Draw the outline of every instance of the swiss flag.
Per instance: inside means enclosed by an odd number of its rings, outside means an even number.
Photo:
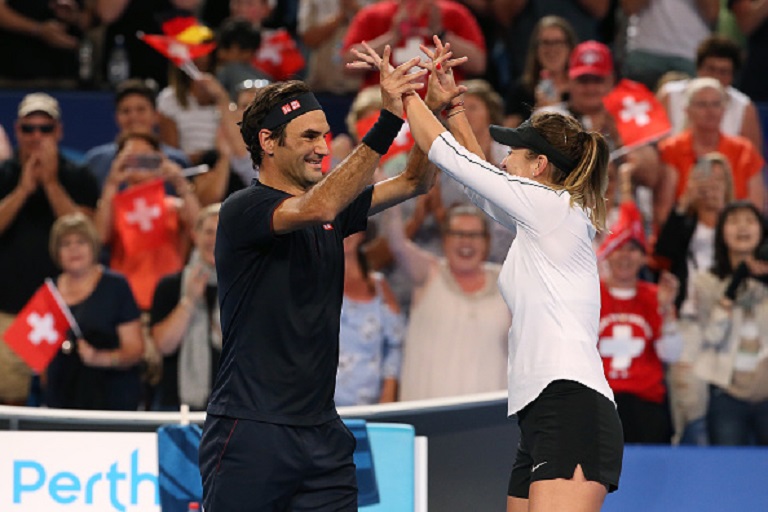
[[[644,85],[624,78],[617,85],[603,100],[604,105],[615,121],[624,147],[636,147],[659,140],[670,132],[671,126],[664,108],[651,91]]]
[[[160,245],[165,241],[167,234],[165,227],[166,223],[165,191],[162,179],[154,179],[147,182],[132,186],[116,195],[113,202],[113,220],[116,234],[127,252],[151,249]]]
[[[154,34],[138,34],[139,38],[170,60],[179,68],[185,63],[189,62],[196,58],[209,54],[216,47],[214,42],[203,43],[192,45],[183,43],[173,36]]]
[[[402,126],[398,134],[386,154],[381,157],[380,164],[383,164],[390,159],[402,153],[407,153],[414,144],[414,140],[411,134],[407,120]],[[371,129],[379,117],[380,113],[376,111],[357,121],[356,126],[358,136],[361,141],[363,136]]]
[[[267,74],[277,81],[282,81],[294,78],[305,66],[305,59],[291,35],[286,29],[263,31],[261,44],[252,62],[253,66]]]
[[[31,369],[38,373],[43,372],[58,351],[66,336],[67,331],[76,325],[68,309],[61,298],[51,280],[46,280],[43,286],[39,288],[15,319],[4,335],[5,343],[24,360]]]

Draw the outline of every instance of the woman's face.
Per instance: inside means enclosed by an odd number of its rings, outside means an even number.
[[[558,27],[551,26],[543,29],[539,32],[537,40],[537,57],[542,68],[554,73],[562,72],[566,67],[570,51],[566,34]]]
[[[633,242],[628,242],[611,252],[607,259],[611,277],[615,280],[624,282],[636,279],[640,270],[645,262],[645,255],[641,249]]]
[[[79,233],[70,233],[62,236],[59,247],[59,257],[60,265],[64,273],[76,274],[80,274],[90,269],[95,263],[95,257],[92,246],[88,239],[83,235]]]
[[[725,99],[720,91],[716,89],[707,87],[696,92],[691,98],[687,110],[688,119],[692,127],[704,131],[719,131],[722,119],[725,112]]]
[[[534,172],[537,162],[528,158],[528,149],[522,148],[511,148],[508,155],[501,163],[500,167],[511,175],[530,179],[534,177]]]
[[[730,212],[725,220],[723,227],[723,237],[726,246],[731,253],[744,254],[752,255],[762,240],[762,227],[760,221],[752,211],[744,208]]]
[[[443,247],[445,256],[452,271],[457,274],[472,273],[477,271],[486,259],[489,249],[489,237],[485,230],[483,221],[475,215],[455,215],[450,221],[448,230],[443,237]]]
[[[465,114],[472,130],[475,135],[488,131],[490,123],[490,113],[484,101],[479,97],[475,95],[466,95],[464,101]]]

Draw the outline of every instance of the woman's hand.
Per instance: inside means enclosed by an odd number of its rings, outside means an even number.
[[[378,69],[380,74],[380,83],[383,108],[402,118],[404,117],[403,97],[423,87],[421,80],[427,71],[422,69],[413,73],[407,73],[411,68],[419,64],[420,59],[415,57],[395,68],[390,62],[391,48],[388,44],[380,57],[367,43],[363,41],[364,53],[353,48],[352,50],[357,60],[346,65],[347,67],[357,69]]]
[[[453,68],[466,62],[467,57],[451,59],[450,44],[443,45],[439,37],[435,35],[433,39],[435,46],[434,51],[423,45],[419,46],[430,60],[419,63],[420,67],[430,72],[425,103],[434,113],[438,113],[448,106],[451,102],[466,91],[466,87],[457,85],[453,73]]]

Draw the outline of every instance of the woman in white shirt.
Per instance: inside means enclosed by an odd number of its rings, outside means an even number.
[[[422,65],[433,71],[430,80],[437,80],[442,86],[449,133],[416,94],[402,97],[416,143],[441,170],[464,185],[470,199],[499,223],[518,231],[501,271],[498,286],[513,315],[509,338],[509,414],[517,414],[521,432],[520,443],[510,480],[507,512],[576,510],[599,511],[607,492],[617,489],[623,450],[622,429],[597,349],[600,302],[596,257],[591,243],[596,231],[604,228],[609,147],[601,135],[584,131],[575,119],[555,113],[538,113],[515,130],[492,125],[491,133],[495,140],[513,148],[498,169],[485,160],[463,112],[462,88],[456,86],[449,68],[464,59],[453,60],[435,37],[436,53],[427,51],[434,61]],[[389,76],[381,84],[393,93],[408,80],[388,70],[388,48],[381,59],[371,50],[360,58]]]

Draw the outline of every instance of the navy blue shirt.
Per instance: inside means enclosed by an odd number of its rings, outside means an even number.
[[[67,354],[61,348],[47,369],[48,378],[47,383],[46,400],[48,407],[65,408],[118,410],[136,410],[139,404],[141,387],[139,365],[128,368],[103,368],[84,365],[75,348]],[[120,345],[118,326],[139,319],[140,313],[127,280],[121,274],[105,269],[101,278],[91,294],[80,303],[69,306],[83,334],[85,340],[98,350],[116,350]]]
[[[271,226],[274,210],[291,195],[254,181],[251,186],[235,193],[224,202],[220,213],[216,247],[216,258],[223,339],[222,355],[208,410],[212,414],[287,425],[317,425],[336,418],[337,414],[333,400],[339,349],[339,328],[344,276],[343,238],[366,228],[373,188],[369,187],[330,223],[312,226],[281,235],[275,234]]]

